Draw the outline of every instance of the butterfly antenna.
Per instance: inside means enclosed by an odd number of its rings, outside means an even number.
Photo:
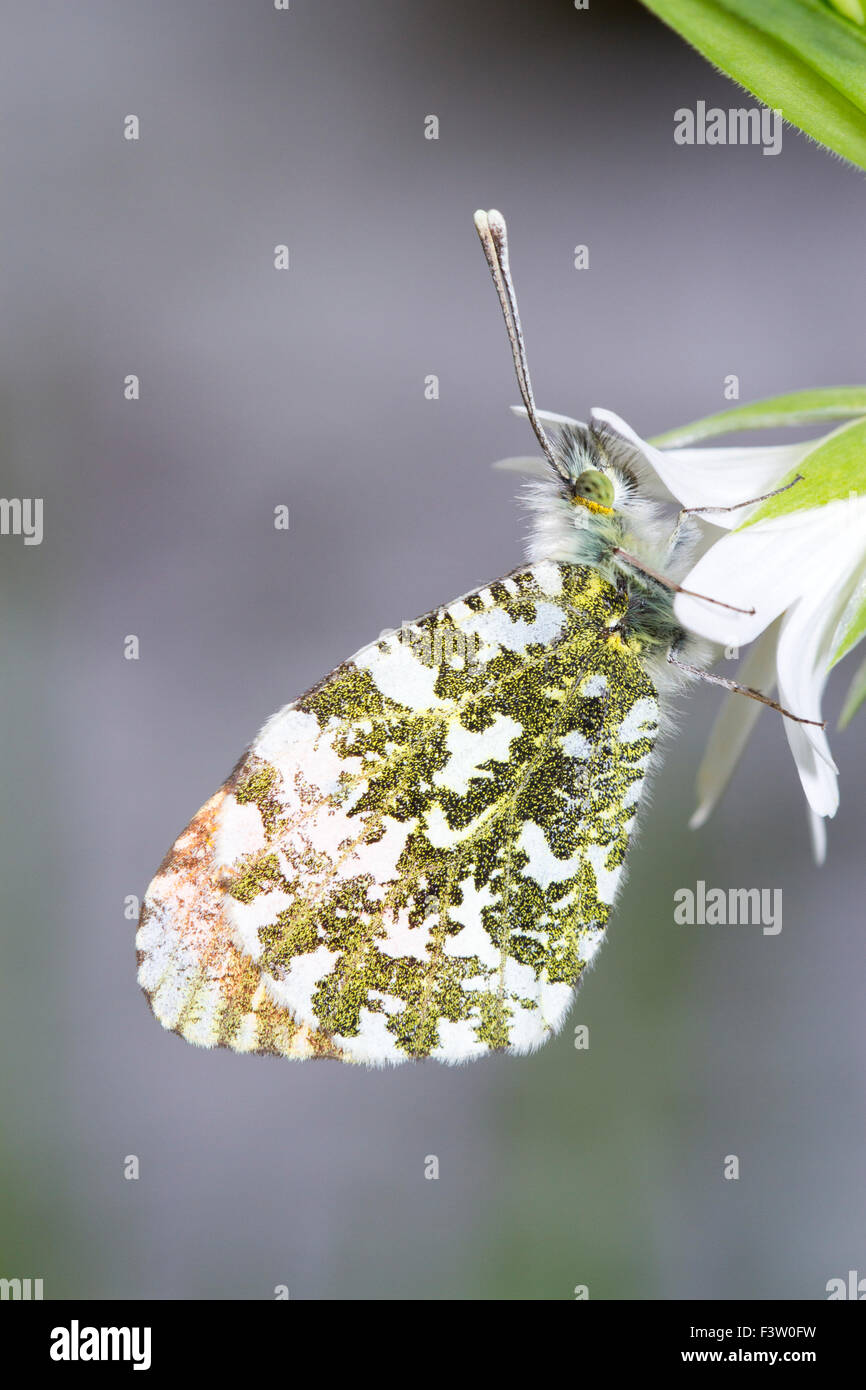
[[[537,414],[529,373],[524,342],[515,292],[509,269],[507,231],[505,220],[500,212],[492,210],[475,212],[474,221],[495,285],[505,321],[521,396],[531,425],[546,457],[557,474],[567,482],[571,477],[556,456]]]

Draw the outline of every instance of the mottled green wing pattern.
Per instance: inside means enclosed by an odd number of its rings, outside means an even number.
[[[581,974],[600,941],[612,905],[657,728],[657,695],[636,651],[619,633],[627,599],[591,569],[542,562],[507,577],[378,640],[269,721],[218,797],[200,845],[200,898],[212,911],[233,966],[202,971],[201,949],[189,951],[190,913],[176,902],[178,871],[171,854],[150,889],[140,932],[142,981],[160,1017],[160,990],[168,1002],[163,1020],[196,1042],[299,1056],[326,1055],[375,1064],[431,1056],[451,1063],[498,1050],[524,1053],[542,1044],[561,1024]],[[257,1006],[239,1004],[226,980],[240,966],[258,979]],[[287,1020],[279,1045],[273,1044],[274,1016]]]

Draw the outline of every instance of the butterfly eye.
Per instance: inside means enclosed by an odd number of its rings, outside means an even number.
[[[590,469],[581,473],[573,485],[573,493],[575,497],[584,499],[599,506],[607,508],[612,507],[615,495],[613,483],[607,475],[598,470]]]

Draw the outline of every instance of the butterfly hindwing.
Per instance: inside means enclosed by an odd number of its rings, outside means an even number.
[[[584,967],[599,943],[609,914],[657,727],[657,692],[619,629],[627,599],[590,568],[543,562],[517,572],[374,642],[270,720],[227,782],[180,838],[148,891],[139,935],[140,979],[160,1020],[194,1042],[296,1057],[327,1056],[374,1064],[427,1056],[459,1062],[496,1050],[530,1052],[560,1027]]]

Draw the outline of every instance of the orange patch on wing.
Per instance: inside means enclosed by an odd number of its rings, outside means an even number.
[[[171,1030],[191,1041],[201,1041],[190,1034],[204,1010],[213,1008],[214,987],[219,995],[212,1041],[203,1044],[292,1058],[330,1057],[343,1060],[342,1053],[328,1035],[298,1023],[290,1012],[276,1003],[268,993],[255,962],[237,949],[232,939],[225,909],[224,870],[213,865],[214,843],[224,802],[238,781],[239,766],[219,791],[204,805],[167,854],[149,888],[142,907],[139,927],[146,929],[162,918],[179,939],[174,950],[169,947],[162,978],[144,992],[158,1018],[154,1003],[164,979],[172,974],[172,957],[176,956],[188,981],[182,1004]],[[148,959],[148,950],[138,950],[139,967]]]

